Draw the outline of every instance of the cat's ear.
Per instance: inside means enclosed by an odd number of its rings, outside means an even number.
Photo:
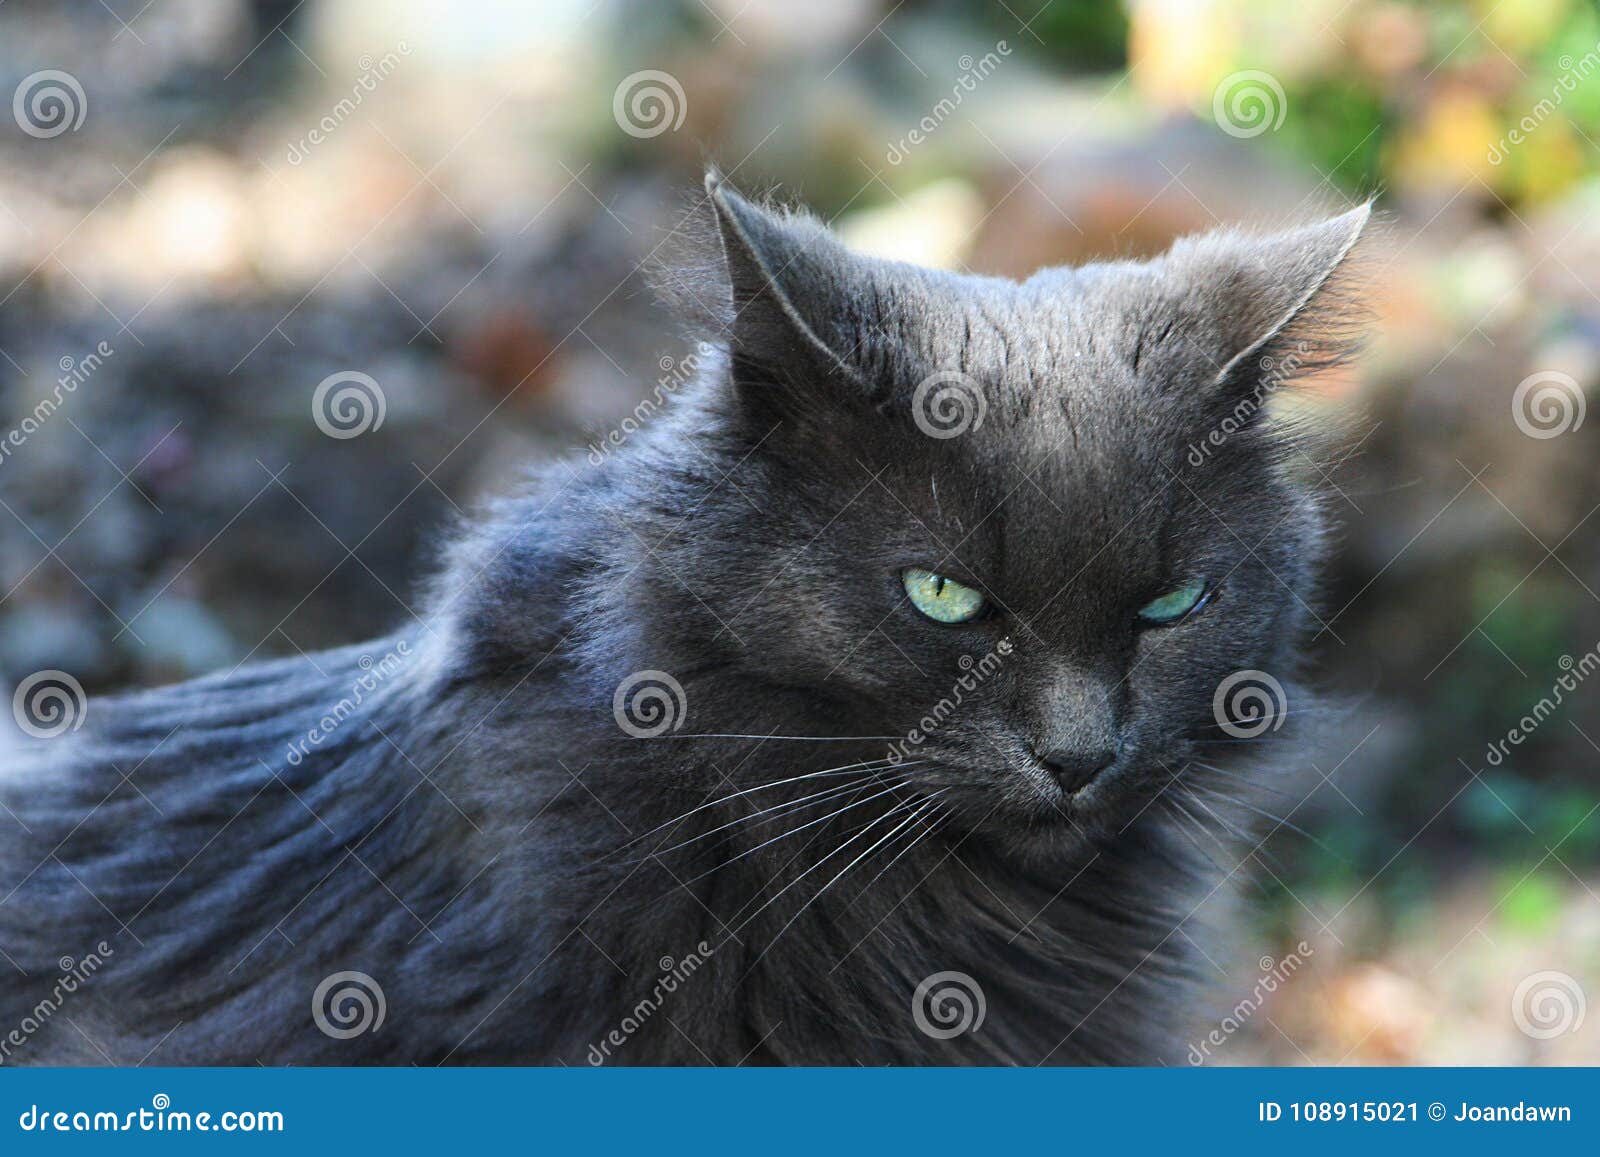
[[[854,379],[855,373],[836,347],[853,258],[819,222],[803,216],[782,215],[756,206],[737,194],[714,169],[706,177],[705,188],[715,217],[731,307],[722,327],[731,351],[735,380],[810,378],[821,372]]]
[[[1227,402],[1243,391],[1259,390],[1263,375],[1289,376],[1312,372],[1338,362],[1351,352],[1365,313],[1352,297],[1351,257],[1370,222],[1370,202],[1324,222],[1262,237],[1221,231],[1179,241],[1165,258],[1165,281],[1179,313],[1177,332],[1201,358],[1200,375],[1209,379],[1210,392]]]

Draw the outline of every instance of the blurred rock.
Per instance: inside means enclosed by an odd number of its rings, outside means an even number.
[[[19,678],[33,672],[50,668],[82,673],[101,670],[103,650],[101,640],[79,608],[34,603],[14,606],[0,620],[0,669]]]
[[[155,683],[190,678],[222,668],[242,657],[243,650],[206,606],[191,599],[164,594],[138,617],[136,629],[143,641],[136,652],[142,681]]]

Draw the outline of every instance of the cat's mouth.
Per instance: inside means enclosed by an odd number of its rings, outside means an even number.
[[[1048,820],[1052,814],[1060,823],[1078,826],[1089,824],[1096,826],[1128,809],[1131,800],[1134,808],[1138,807],[1137,792],[1131,790],[1130,773],[1126,762],[1118,756],[1095,763],[1087,762],[1064,767],[1058,761],[1039,761],[1039,775],[1034,778],[1049,784],[1043,802]]]
[[[1019,824],[1031,829],[1099,830],[1125,812],[1137,811],[1142,804],[1131,759],[1125,751],[1112,758],[1063,766],[1063,762],[1040,759],[1031,752],[1019,752],[1000,761],[970,757],[967,753],[927,751],[924,765],[911,773],[925,792],[937,797],[969,827],[1013,832]]]

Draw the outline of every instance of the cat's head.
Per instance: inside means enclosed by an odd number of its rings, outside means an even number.
[[[1266,404],[1278,386],[1341,355],[1349,329],[1348,259],[1368,219],[1368,208],[1266,237],[1224,231],[1184,240],[1156,260],[1045,269],[1022,283],[916,268],[851,252],[814,219],[757,207],[712,177],[707,187],[720,245],[717,275],[676,285],[714,329],[697,388],[618,469],[629,491],[611,510],[637,544],[625,600],[646,625],[634,662],[670,672],[685,686],[690,730],[868,735],[903,778],[978,828],[1116,831],[1195,756],[1218,761],[1277,733],[1296,705],[1295,656],[1309,623],[1324,529],[1316,500],[1292,478],[1297,444]]]

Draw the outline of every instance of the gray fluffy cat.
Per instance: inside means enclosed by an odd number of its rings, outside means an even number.
[[[1183,798],[1224,871],[1246,855],[1252,786],[1272,782],[1307,694],[1295,677],[1325,535],[1318,503],[1289,468],[1298,435],[1261,404],[1280,381],[1344,355],[1351,322],[1348,267],[1369,210],[1267,237],[1221,232],[1182,241],[1158,260],[1048,269],[1021,283],[928,270],[852,254],[813,219],[753,206],[712,176],[703,209],[706,246],[663,279],[706,354],[673,404],[598,462],[559,463],[462,534],[440,571],[423,625],[370,644],[90,704],[81,731],[6,739],[0,763],[0,1061],[7,1063],[866,1063],[1146,1063],[1176,1058],[1202,996],[1191,913],[1221,881],[1173,815]],[[1221,694],[1241,673],[1283,687],[1283,704]]]

